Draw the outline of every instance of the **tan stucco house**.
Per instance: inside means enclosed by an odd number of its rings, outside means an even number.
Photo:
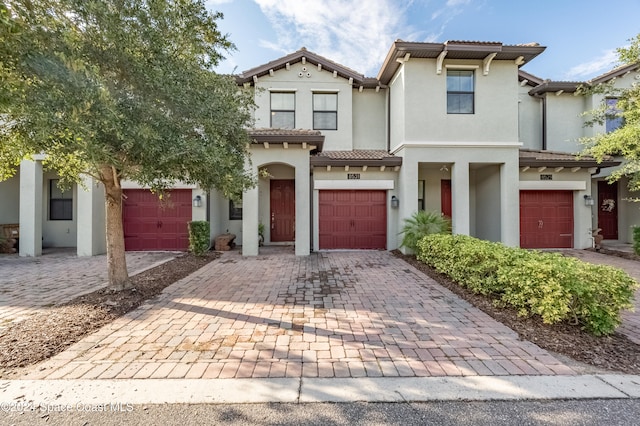
[[[627,196],[624,183],[614,186],[602,184],[610,168],[620,164],[615,159],[598,164],[592,158],[575,159],[581,149],[578,139],[606,128],[585,128],[580,113],[596,106],[600,98],[574,95],[580,82],[550,82],[527,73],[520,69],[546,49],[536,44],[509,45],[493,42],[449,41],[441,44],[395,41],[376,77],[368,77],[305,49],[238,74],[237,83],[254,91],[257,106],[248,167],[259,177],[257,187],[242,194],[242,202],[233,203],[216,192],[185,186],[176,186],[172,210],[156,208],[157,201],[145,190],[129,182],[124,215],[128,250],[185,249],[186,221],[210,220],[212,236],[228,232],[236,234],[244,256],[259,255],[259,224],[263,225],[265,245],[294,244],[296,255],[308,255],[311,251],[350,249],[397,249],[403,220],[422,208],[451,216],[453,232],[530,248],[591,247],[593,229],[602,227],[606,238],[627,242],[631,239],[630,226],[640,221],[640,212],[620,201]],[[76,246],[80,256],[104,252],[104,216],[101,186],[91,182],[66,194],[55,189],[55,176],[43,172],[39,162],[22,162],[19,175],[0,185],[0,224],[20,223],[20,255],[38,255],[44,246]],[[640,78],[638,65],[620,68],[584,84],[611,81],[626,87]]]

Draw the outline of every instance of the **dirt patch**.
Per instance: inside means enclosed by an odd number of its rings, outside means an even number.
[[[430,277],[443,286],[519,334],[520,338],[534,343],[544,349],[594,367],[598,369],[629,374],[640,374],[640,346],[618,333],[604,337],[596,337],[582,330],[577,326],[564,323],[553,325],[544,324],[539,317],[532,317],[526,318],[518,317],[516,309],[496,308],[490,299],[474,293],[452,281],[447,277],[437,272],[423,263],[416,260],[415,256],[404,255],[397,250],[392,253],[402,259]]]
[[[218,252],[210,252],[201,257],[190,254],[182,255],[161,265],[131,277],[133,288],[115,293],[106,288],[84,295],[31,316],[21,321],[15,322],[0,330],[0,378],[17,375],[19,368],[35,364],[61,352],[87,335],[138,307],[147,300],[161,293],[163,289],[219,257]]]

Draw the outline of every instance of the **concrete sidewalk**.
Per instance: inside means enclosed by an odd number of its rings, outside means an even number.
[[[471,377],[357,378],[206,379],[108,380],[24,380],[0,381],[0,405],[3,410],[12,409],[21,411],[44,406],[52,408],[48,411],[61,411],[55,407],[72,409],[101,404],[120,406],[147,404],[203,404],[258,403],[375,402],[474,401],[509,400],[596,399],[640,399],[640,376],[612,375],[584,375],[580,376],[519,376],[493,377],[479,376]]]

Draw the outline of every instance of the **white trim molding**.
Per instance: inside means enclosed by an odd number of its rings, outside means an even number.
[[[586,181],[524,181],[520,180],[519,183],[519,189],[522,190],[586,190]]]
[[[390,153],[395,154],[402,149],[407,148],[455,148],[459,147],[470,148],[520,148],[523,144],[520,142],[497,142],[463,141],[430,141],[426,142],[405,142],[401,143],[392,149]]]
[[[395,186],[395,180],[314,180],[314,190],[393,190]]]

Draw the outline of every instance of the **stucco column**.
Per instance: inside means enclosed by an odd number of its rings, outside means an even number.
[[[83,177],[83,185],[78,185],[77,190],[77,256],[91,256],[106,253],[106,236],[105,199],[104,188],[102,184],[90,177]]]
[[[501,211],[501,241],[506,245],[515,247],[519,246],[520,237],[519,220],[519,170],[517,154],[514,161],[510,161],[501,165],[500,170],[500,189]]]
[[[257,186],[243,193],[243,212],[242,231],[243,235],[242,240],[242,252],[243,256],[257,256],[259,253],[259,238],[258,234],[259,212],[259,190]]]
[[[404,219],[412,216],[418,209],[418,164],[417,160],[410,158],[409,151],[404,150],[403,163],[398,176],[398,192],[397,196],[399,200],[398,215],[398,229],[401,230],[404,224]],[[390,200],[393,194],[392,190],[388,195],[388,209],[391,209]],[[405,246],[399,249],[406,254],[410,251]],[[399,246],[403,237],[400,234],[397,241]]]
[[[457,161],[453,164],[451,173],[452,183],[452,230],[453,234],[457,234],[470,235],[470,198],[469,187],[470,183],[469,178],[469,163],[465,161]]]
[[[43,174],[41,161],[23,160],[20,165],[20,204],[19,223],[20,227],[19,256],[40,256],[42,253],[42,234],[43,212]]]
[[[307,160],[306,167],[297,166],[295,169],[295,254],[299,256],[306,256],[310,254],[310,211],[310,176],[308,162]]]

